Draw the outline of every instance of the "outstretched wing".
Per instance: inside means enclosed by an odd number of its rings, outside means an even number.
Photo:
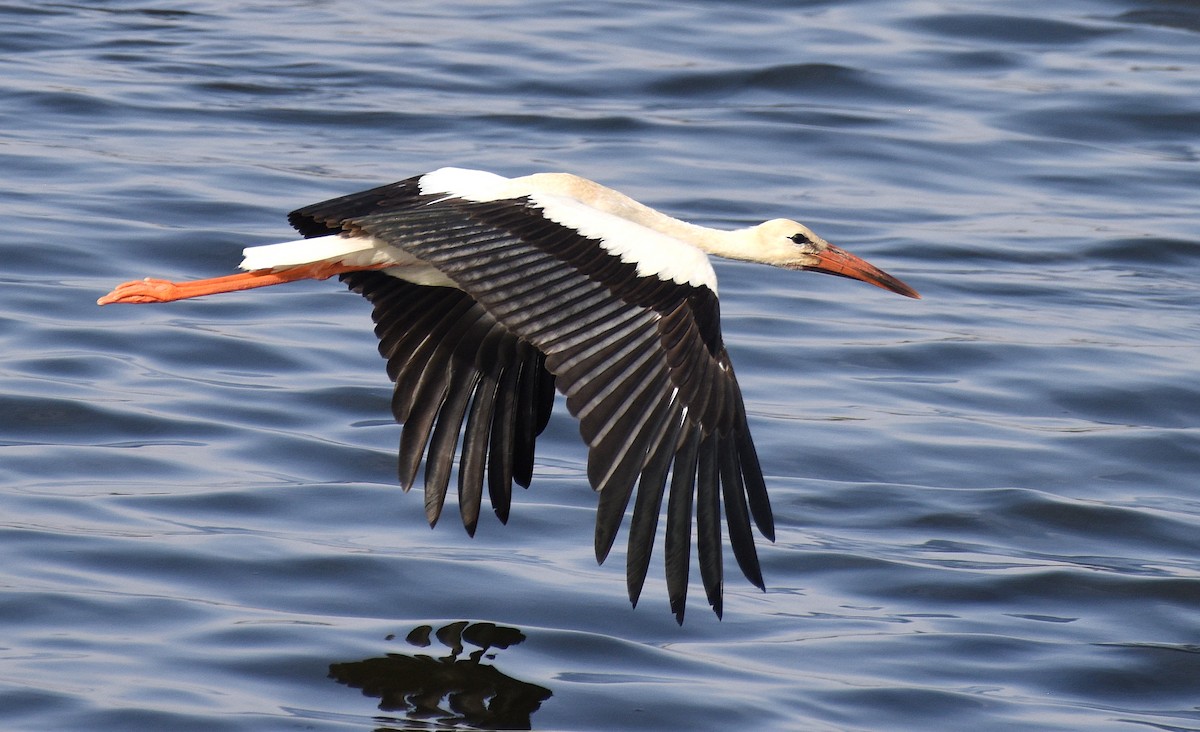
[[[398,464],[399,481],[406,490],[413,484],[422,458],[426,452],[424,483],[426,517],[432,526],[438,520],[446,497],[455,450],[462,435],[462,446],[458,479],[458,505],[465,529],[473,536],[477,525],[486,466],[489,499],[497,516],[505,523],[509,514],[513,481],[527,488],[531,481],[536,437],[545,429],[553,406],[554,378],[544,367],[545,357],[532,346],[512,335],[466,294],[453,288],[419,286],[373,270],[341,275],[352,290],[365,296],[373,305],[380,353],[387,359],[389,375],[395,385],[392,403],[393,416],[403,425]]]
[[[605,248],[603,236],[588,236],[548,219],[535,201],[525,199],[479,202],[422,193],[416,178],[297,210],[289,219],[307,237],[339,231],[369,236],[404,251],[441,271],[463,291],[443,288],[437,299],[438,317],[376,306],[377,333],[406,333],[383,355],[411,365],[396,372],[428,371],[408,342],[436,343],[427,352],[459,354],[459,361],[491,338],[532,345],[564,395],[589,447],[588,477],[600,496],[596,530],[596,555],[601,562],[607,556],[636,485],[637,491],[629,534],[627,580],[631,600],[636,604],[646,575],[663,497],[667,495],[666,572],[671,608],[683,622],[694,514],[701,573],[708,600],[719,616],[722,611],[721,511],[723,506],[735,558],[746,577],[761,589],[763,584],[750,526],[751,515],[762,533],[773,540],[773,521],[759,463],[750,437],[741,395],[720,336],[717,298],[711,289],[645,274]],[[425,411],[396,410],[408,433],[413,427],[414,414],[422,417],[406,459],[420,459],[430,412],[438,412],[437,424],[454,426],[462,399],[481,401],[468,385],[484,378],[477,349],[475,364],[443,378],[406,377],[402,397]],[[427,464],[448,460],[436,450],[453,453],[453,440],[438,441],[436,428]],[[355,273],[346,278],[369,297],[381,278]],[[514,362],[534,364],[534,358],[513,356]],[[402,445],[402,482],[406,455]]]

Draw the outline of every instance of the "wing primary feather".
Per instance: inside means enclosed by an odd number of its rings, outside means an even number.
[[[492,419],[487,477],[489,498],[495,513],[502,523],[507,523],[511,506],[511,494],[517,382],[520,370],[515,365],[505,370],[498,384],[494,412]],[[516,349],[516,362],[522,360],[529,345],[518,342]]]
[[[692,524],[692,507],[701,432],[700,427],[689,424],[682,443],[675,455],[672,471],[667,513],[667,523],[664,559],[669,602],[678,624],[682,625],[685,609],[689,567]]]
[[[631,604],[636,607],[647,574],[652,553],[667,476],[674,456],[683,420],[682,408],[679,402],[673,399],[670,404],[667,426],[661,434],[658,443],[652,450],[650,457],[639,478],[636,500],[629,530],[627,557],[627,588]]]
[[[482,308],[474,308],[465,314],[460,328],[451,333],[439,344],[437,360],[446,372],[449,394],[438,415],[427,458],[426,482],[441,482],[441,472],[448,478],[468,399],[478,380],[479,371],[464,357],[469,352],[472,357],[482,347],[487,336],[493,330],[494,322]]]
[[[459,475],[459,504],[464,526],[469,535],[473,536],[477,526],[482,496],[482,488],[490,444],[490,438],[497,391],[513,349],[513,342],[504,339],[504,333],[498,327],[485,342],[477,357],[477,366],[482,374],[471,403],[464,432]],[[482,362],[489,357],[496,368],[485,367]]]
[[[487,432],[490,425],[482,415],[494,398],[495,380],[484,376],[478,383],[469,408],[463,436],[463,445],[458,478],[458,499],[460,515],[464,528],[469,536],[474,536],[478,522],[482,497],[482,488],[487,451]]]
[[[727,525],[734,555],[739,567],[746,578],[761,590],[765,589],[755,546],[748,513],[741,467],[738,462],[736,438],[732,436],[722,436],[720,451],[720,473]]]
[[[712,432],[701,441],[696,482],[696,526],[699,567],[708,602],[719,619],[723,613],[723,591],[722,542],[720,520],[720,491],[718,463],[718,433]]]
[[[425,514],[434,521],[440,514],[445,500],[455,453],[469,399],[479,382],[479,373],[473,370],[466,372],[451,366],[448,395],[438,414],[427,453],[424,482],[425,486]]]
[[[527,358],[521,363],[517,389],[519,393],[515,417],[513,463],[513,481],[527,489],[532,479],[535,440],[538,434],[536,427],[538,416],[535,412],[540,406],[535,397],[541,368],[541,354],[531,347],[527,352]]]
[[[423,368],[410,370],[408,378],[402,378],[396,382],[394,391],[412,390],[416,395],[410,412],[402,427],[398,463],[398,473],[401,485],[406,489],[412,485],[428,442],[434,419],[446,396],[448,387],[446,363],[449,353],[440,353],[444,340],[430,338],[425,340],[412,356],[412,362],[423,364]],[[443,333],[453,333],[464,327],[461,316],[474,304],[465,299],[435,326]]]
[[[745,484],[745,492],[755,524],[764,537],[773,542],[775,537],[773,514],[757,453],[751,438],[744,411],[740,416],[741,429],[736,432],[737,447],[740,465]]]
[[[441,389],[436,391],[432,388],[426,388],[419,393],[408,419],[402,426],[398,454],[398,478],[401,486],[406,492],[412,486],[427,444],[434,417],[445,395],[444,382]]]

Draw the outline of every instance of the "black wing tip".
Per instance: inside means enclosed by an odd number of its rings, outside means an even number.
[[[674,615],[677,625],[682,626],[684,622],[686,606],[685,598],[680,598],[678,603],[671,601],[671,610]],[[712,605],[713,611],[719,621],[723,621],[723,603],[719,600]]]
[[[766,592],[765,582],[760,570],[752,577],[747,576],[747,579],[762,592]]]
[[[707,593],[707,598],[711,608],[720,621],[723,617],[723,583],[712,591]]]
[[[773,511],[767,496],[764,482],[762,486],[762,501],[754,508],[752,508],[751,513],[755,526],[763,537],[773,544],[776,540],[776,535]]]
[[[600,531],[598,527],[596,534],[594,550],[596,561],[598,565],[603,565],[610,553],[615,537],[609,538],[602,538]]]

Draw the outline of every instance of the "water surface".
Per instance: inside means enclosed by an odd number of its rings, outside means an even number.
[[[0,199],[5,217],[0,318],[0,725],[6,729],[347,730],[531,726],[535,729],[1078,730],[1200,729],[1200,392],[1197,387],[1200,250],[1200,13],[1190,3],[1084,0],[1052,4],[913,2],[534,2],[159,4],[121,2],[0,5]],[[594,503],[574,422],[560,410],[542,439],[533,488],[518,495],[508,527],[485,515],[473,540],[450,522],[428,529],[419,497],[396,488],[389,387],[364,300],[327,281],[152,307],[94,307],[97,296],[131,276],[206,277],[232,271],[243,247],[289,238],[284,214],[297,206],[452,164],[511,174],[566,169],[606,183],[684,219],[729,228],[787,215],[913,284],[926,298],[914,302],[841,279],[718,262],[726,340],[736,365],[776,511],[778,541],[760,547],[768,591],[729,577],[723,622],[708,614],[697,586],[682,629],[669,614],[658,562],[636,610],[625,600],[622,551],[597,568],[590,548]]]

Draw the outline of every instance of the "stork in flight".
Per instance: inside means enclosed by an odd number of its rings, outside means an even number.
[[[595,535],[596,560],[604,562],[637,486],[628,536],[627,588],[635,607],[646,577],[664,495],[666,499],[665,570],[670,607],[683,623],[694,519],[700,572],[708,601],[719,618],[722,613],[722,510],[735,560],[750,583],[764,589],[751,526],[773,541],[773,516],[740,391],[720,331],[716,276],[707,255],[851,277],[915,299],[917,291],[866,262],[830,244],[799,223],[781,218],[736,231],[715,230],[677,220],[591,181],[570,174],[542,173],[511,179],[480,171],[444,167],[431,173],[298,209],[288,218],[305,239],[245,249],[241,274],[182,283],[147,278],[120,285],[97,304],[160,302],[335,275],[372,302],[379,348],[395,386],[391,409],[401,426],[398,480],[407,491],[424,459],[424,509],[431,526],[441,513],[459,440],[458,506],[467,533],[476,531],[485,476],[491,506],[503,523],[509,515],[512,482],[527,487],[531,480],[536,439],[548,422],[556,389],[563,394],[589,448],[587,476],[599,496]]]

